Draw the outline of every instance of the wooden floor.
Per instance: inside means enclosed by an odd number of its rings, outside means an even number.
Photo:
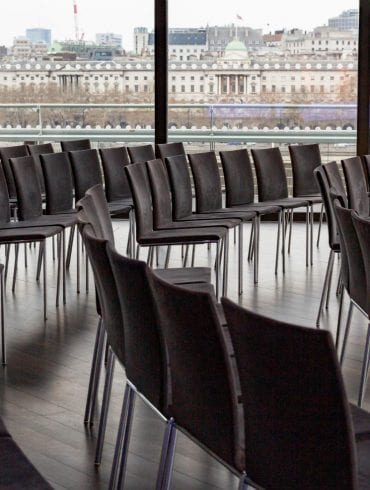
[[[14,438],[29,458],[56,489],[107,489],[124,383],[124,375],[120,368],[116,368],[107,432],[102,465],[96,471],[93,461],[96,438],[96,427],[86,428],[83,423],[83,413],[96,326],[95,297],[90,278],[90,292],[86,295],[83,281],[80,295],[76,295],[76,270],[73,262],[68,277],[67,306],[54,307],[56,268],[50,261],[48,277],[48,320],[44,323],[42,316],[42,287],[35,282],[36,249],[30,249],[28,269],[24,268],[22,255],[15,294],[11,292],[9,278],[6,293],[6,317],[8,365],[0,370],[0,413]],[[260,281],[257,287],[253,286],[252,266],[246,263],[243,296],[237,298],[236,249],[232,244],[230,254],[229,297],[254,310],[270,316],[307,326],[314,326],[328,256],[327,235],[324,229],[319,249],[314,249],[314,265],[306,269],[304,224],[295,224],[291,255],[287,258],[286,274],[274,275],[274,255],[276,224],[264,222],[261,233]],[[154,489],[163,430],[163,423],[139,399],[136,404],[125,489]],[[237,479],[180,433],[178,437],[172,489],[237,489]],[[344,367],[344,375],[350,400],[356,400],[367,323],[360,313],[355,312]],[[337,261],[334,268],[333,292],[329,306],[322,319],[322,327],[335,331],[338,307],[335,289],[339,266]],[[123,251],[128,227],[125,222],[114,222],[118,249]],[[205,265],[211,262],[211,255],[203,245],[197,252],[197,265]],[[176,251],[171,260],[171,265],[178,266],[181,259]],[[370,387],[366,399],[365,407],[370,408]],[[249,226],[245,224],[245,237],[249,237]]]

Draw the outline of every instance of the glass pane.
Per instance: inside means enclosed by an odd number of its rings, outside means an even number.
[[[148,32],[152,32],[154,21],[154,0],[141,0],[140,9],[128,8],[126,3],[108,0],[102,4],[85,0],[71,0],[60,2],[49,2],[45,0],[15,0],[8,5],[0,36],[0,100],[10,106],[0,106],[0,125],[8,131],[9,141],[22,140],[50,140],[79,135],[101,141],[147,142],[154,140],[154,57],[148,47]]]
[[[170,138],[186,140],[194,150],[209,145],[212,149],[240,145],[264,147],[274,144],[281,145],[286,157],[286,143],[320,142],[324,159],[338,159],[355,153],[356,123],[358,33],[358,0],[344,0],[334,3],[323,3],[316,0],[302,4],[288,0],[277,2],[262,0],[251,9],[242,0],[232,0],[227,6],[209,1],[204,2],[171,0],[169,4],[170,31],[169,36],[169,64]]]

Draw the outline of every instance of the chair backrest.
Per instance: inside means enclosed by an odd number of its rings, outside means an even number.
[[[161,411],[164,407],[164,377],[166,373],[166,361],[157,324],[152,294],[148,282],[148,267],[144,262],[124,257],[114,250],[111,244],[107,243],[107,252],[112,268],[121,305],[125,340],[125,365],[127,377],[146,398]]]
[[[9,201],[9,197],[7,184],[3,168],[0,165],[0,223],[5,224],[9,222],[11,217]]]
[[[222,207],[222,199],[221,180],[216,155],[212,150],[211,152],[198,153],[189,154],[189,161],[193,176],[196,198],[196,209],[199,213],[212,211]]]
[[[319,186],[320,192],[322,196],[324,205],[328,229],[329,246],[332,249],[339,246],[339,240],[335,217],[332,202],[330,196],[330,189],[326,173],[322,165],[314,169],[314,174]]]
[[[235,353],[241,386],[244,415],[246,450],[246,471],[251,480],[266,489],[298,489],[302,490],[338,488],[352,490],[357,489],[355,444],[348,403],[341,373],[330,332],[288,324],[253,313],[223,297],[222,301]]]
[[[91,222],[97,222],[101,233],[101,237],[109,241],[114,245],[114,233],[110,214],[106,197],[103,189],[101,185],[96,185],[86,191],[85,197],[79,201],[81,203],[85,199],[91,199],[93,206],[86,207],[86,204],[84,208],[87,214],[88,212],[89,221],[92,220]]]
[[[9,197],[13,199],[16,198],[16,190],[13,173],[12,172],[9,161],[10,158],[16,158],[26,156],[28,155],[27,145],[16,145],[14,146],[4,147],[0,147],[0,157],[6,180],[8,188]]]
[[[234,467],[237,466],[239,448],[235,436],[241,431],[237,424],[237,411],[236,396],[230,367],[230,363],[221,325],[218,318],[214,301],[210,294],[187,289],[170,284],[152,273],[149,277],[157,313],[159,326],[167,349],[170,371],[170,385],[169,414],[174,417],[176,423],[225,462]]]
[[[174,156],[165,158],[165,164],[167,169],[170,185],[172,197],[172,211],[174,220],[178,220],[190,216],[192,213],[192,189],[189,169],[187,160],[185,155]]]
[[[62,151],[65,152],[75,151],[82,150],[86,150],[91,149],[91,144],[89,139],[83,139],[79,140],[70,140],[62,141],[60,142]]]
[[[361,216],[369,216],[369,200],[367,188],[367,182],[362,163],[361,157],[359,156],[341,160],[344,176],[345,178],[348,196],[348,207],[356,211]]]
[[[88,189],[98,184],[103,184],[102,174],[97,150],[86,150],[72,151],[68,153],[71,161],[72,169],[74,178],[75,196],[76,201],[80,200]]]
[[[42,193],[45,193],[46,189],[45,188],[44,176],[40,159],[40,154],[45,154],[54,153],[53,147],[51,143],[46,143],[42,144],[38,144],[30,145],[32,144],[27,145],[28,151],[30,155],[34,156],[35,163],[39,180],[40,186]]]
[[[105,191],[108,201],[112,201],[122,199],[130,199],[131,195],[125,172],[124,167],[130,163],[127,148],[123,146],[120,147],[106,148],[99,150],[104,173]]]
[[[100,308],[104,327],[107,333],[108,341],[110,346],[120,362],[125,365],[125,354],[124,331],[119,297],[110,261],[107,254],[106,245],[107,241],[96,236],[93,230],[89,225],[82,226],[82,236],[86,249],[94,274],[94,279],[97,290]]]
[[[367,155],[363,155],[362,159],[363,161],[363,166],[365,174],[367,178],[368,185],[369,187],[370,179],[370,156],[369,154]]]
[[[226,206],[228,207],[251,203],[254,202],[254,183],[251,163],[247,149],[239,149],[241,150],[220,151],[220,156],[224,174],[226,195]]]
[[[337,199],[334,204],[334,209],[337,221],[338,228],[341,239],[341,256],[346,255],[345,260],[348,264],[349,278],[349,296],[366,312],[367,310],[367,300],[366,279],[363,260],[360,246],[355,229],[353,225],[351,214],[353,210],[343,207]],[[342,242],[344,242],[344,248],[342,248]]]
[[[172,223],[172,212],[171,193],[166,169],[162,159],[157,159],[146,162],[152,194],[154,228],[160,228]]]
[[[142,145],[127,147],[127,148],[131,163],[143,163],[149,160],[151,160],[155,159],[155,154],[152,144],[147,144],[149,145]]]
[[[345,207],[348,207],[348,200],[342,177],[341,177],[338,164],[334,161],[332,161],[323,165],[327,177],[328,185],[329,183],[329,188],[333,188],[336,194],[340,195],[343,203],[344,203]]]
[[[27,156],[26,157],[10,158],[10,163],[14,178],[18,202],[18,218],[21,220],[26,220],[36,218],[42,216],[42,202],[41,191],[35,163],[33,156]]]
[[[144,235],[153,231],[153,224],[152,201],[149,178],[145,164],[146,163],[137,163],[125,167],[134,203],[136,223],[136,234],[138,242]]]
[[[370,249],[369,245],[370,241],[370,222],[368,219],[361,217],[354,211],[352,211],[352,217],[353,223],[358,239],[360,246],[362,257],[365,275],[366,275],[366,295],[368,299],[367,309],[364,311],[370,316]]]
[[[293,183],[293,196],[296,197],[318,194],[320,192],[313,172],[316,167],[322,164],[320,149],[319,145],[315,143],[316,144],[292,145],[288,145],[292,165]]]
[[[184,146],[182,142],[174,142],[170,143],[156,144],[156,151],[157,157],[162,159],[163,160],[167,157],[175,156],[180,155],[185,155],[185,151]]]
[[[280,150],[277,146],[273,148],[261,149],[252,149],[251,152],[253,157],[256,173],[258,189],[258,195],[259,201],[266,201],[288,198],[288,190],[286,174],[282,157]]]
[[[73,178],[70,161],[67,153],[63,152],[56,153],[40,154],[40,160],[44,177],[46,196],[46,210],[47,214],[54,214],[72,210],[73,206]]]
[[[348,294],[350,294],[350,274],[349,270],[348,257],[348,253],[346,243],[343,234],[343,226],[339,220],[338,215],[336,211],[337,206],[343,207],[342,204],[343,204],[340,195],[335,193],[333,187],[329,192],[330,197],[334,213],[334,215],[337,227],[338,237],[341,255],[340,265],[341,271],[341,281]]]

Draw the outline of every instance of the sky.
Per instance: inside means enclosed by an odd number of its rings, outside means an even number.
[[[265,33],[276,29],[297,27],[308,30],[318,25],[326,24],[329,17],[335,16],[344,10],[358,7],[358,0],[338,0],[334,2],[322,0],[310,0],[303,2],[295,0],[261,0],[250,2],[246,0],[229,0],[225,2],[217,0],[168,0],[170,27],[199,27],[208,25],[223,25],[235,22],[255,28],[262,28]],[[114,32],[123,36],[124,49],[132,49],[133,39],[133,28],[138,25],[153,29],[154,0],[77,0],[78,8],[79,31],[84,33],[84,40],[95,40],[95,32]],[[60,40],[74,38],[73,0],[9,0],[2,9],[2,27],[0,31],[0,44],[11,45],[14,37],[24,35],[26,28],[41,27],[52,29],[52,38]],[[243,18],[237,22],[237,15]]]

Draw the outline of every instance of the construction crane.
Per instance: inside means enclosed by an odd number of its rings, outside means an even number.
[[[79,32],[78,17],[77,0],[73,0],[73,8],[74,16],[75,34],[75,38],[76,42],[79,42],[80,38],[79,37]]]

